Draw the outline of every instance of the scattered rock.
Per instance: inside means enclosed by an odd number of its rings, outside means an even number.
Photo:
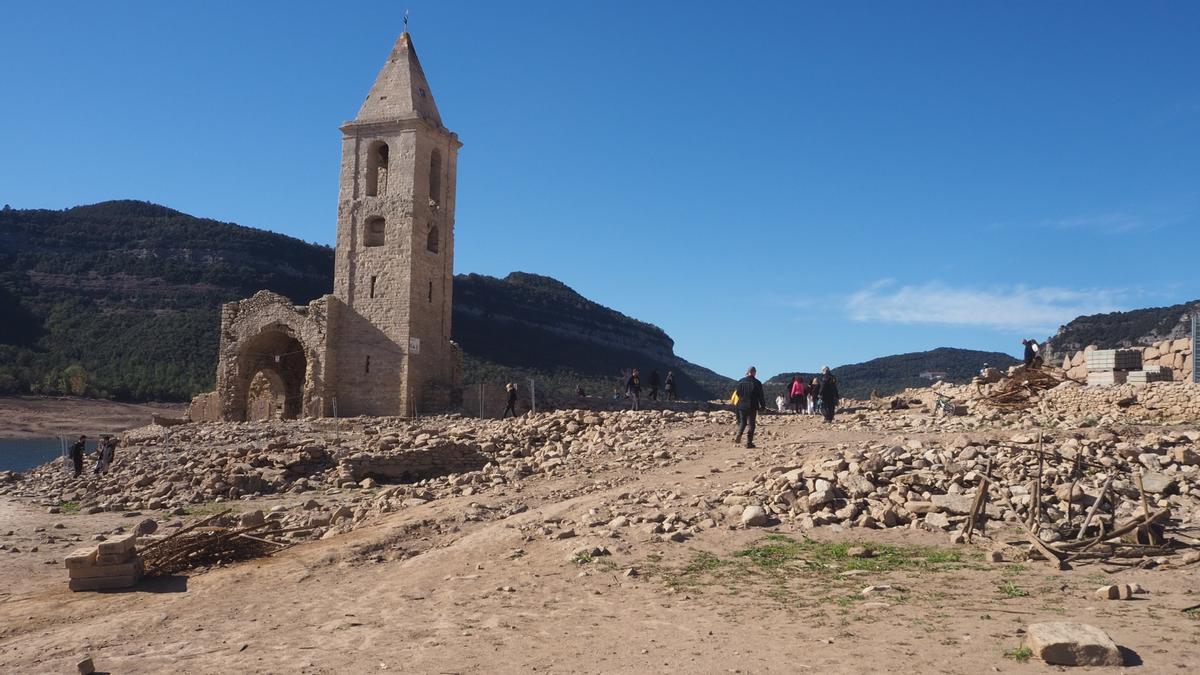
[[[1115,584],[1101,587],[1095,592],[1096,597],[1109,600],[1128,600],[1132,598],[1133,590],[1129,584]]]
[[[1028,625],[1026,633],[1026,642],[1034,654],[1049,664],[1072,666],[1121,666],[1125,664],[1118,647],[1104,631],[1092,625],[1070,622],[1044,622]]]
[[[766,525],[768,521],[766,511],[759,505],[756,504],[745,507],[741,514],[740,519],[742,525],[749,527],[753,527]]]

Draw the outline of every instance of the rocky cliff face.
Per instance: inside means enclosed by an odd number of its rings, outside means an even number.
[[[577,385],[594,394],[609,395],[625,371],[639,367],[644,379],[656,369],[662,377],[674,370],[680,395],[690,398],[709,398],[720,395],[730,380],[679,358],[673,352],[673,340],[659,327],[637,320],[589,300],[555,279],[516,271],[502,279],[474,274],[455,277],[453,334],[468,356],[466,377],[469,382],[533,376],[558,393],[571,393]]]
[[[1190,336],[1192,315],[1200,310],[1200,300],[1166,307],[1150,308],[1078,317],[1060,328],[1058,332],[1045,343],[1049,355],[1058,359],[1070,353],[1079,351],[1091,345],[1104,349],[1132,347],[1147,347],[1166,340],[1174,340]]]
[[[474,274],[456,276],[454,317],[455,337],[474,346],[472,353],[499,353],[488,345],[505,334],[535,332],[559,338],[572,344],[571,351],[556,350],[550,354],[543,354],[535,360],[548,366],[547,357],[563,356],[568,362],[578,360],[568,356],[585,345],[607,350],[637,352],[648,358],[669,361],[674,359],[672,339],[658,327],[629,317],[585,298],[561,282],[545,276],[514,271],[503,279]],[[485,328],[491,333],[487,336],[476,335],[471,328]]]

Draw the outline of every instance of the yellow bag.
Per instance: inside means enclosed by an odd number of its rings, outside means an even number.
[[[737,391],[735,390],[732,395],[730,401],[731,399],[731,404],[736,405],[738,404],[739,399]]]

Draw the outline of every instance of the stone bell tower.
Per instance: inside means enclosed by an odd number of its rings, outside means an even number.
[[[414,415],[446,409],[456,398],[462,356],[450,341],[453,269],[456,162],[460,143],[456,134],[445,128],[408,32],[402,32],[355,119],[344,124],[335,264],[334,295],[339,302],[330,312],[331,368],[339,415]]]

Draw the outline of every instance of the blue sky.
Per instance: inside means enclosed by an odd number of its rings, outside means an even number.
[[[850,363],[894,353],[950,346],[1018,352],[1023,336],[1045,337],[1077,314],[1170,304],[1200,297],[1200,38],[1199,3],[728,2],[165,2],[7,3],[0,26],[0,201],[18,208],[59,208],[117,198],[146,199],[192,213],[332,244],[335,226],[340,123],[354,116],[411,8],[412,34],[445,123],[465,141],[459,164],[456,271],[501,275],[517,270],[553,275],[594,300],[661,326],[676,340],[676,353],[731,376],[755,362],[764,373]]]

